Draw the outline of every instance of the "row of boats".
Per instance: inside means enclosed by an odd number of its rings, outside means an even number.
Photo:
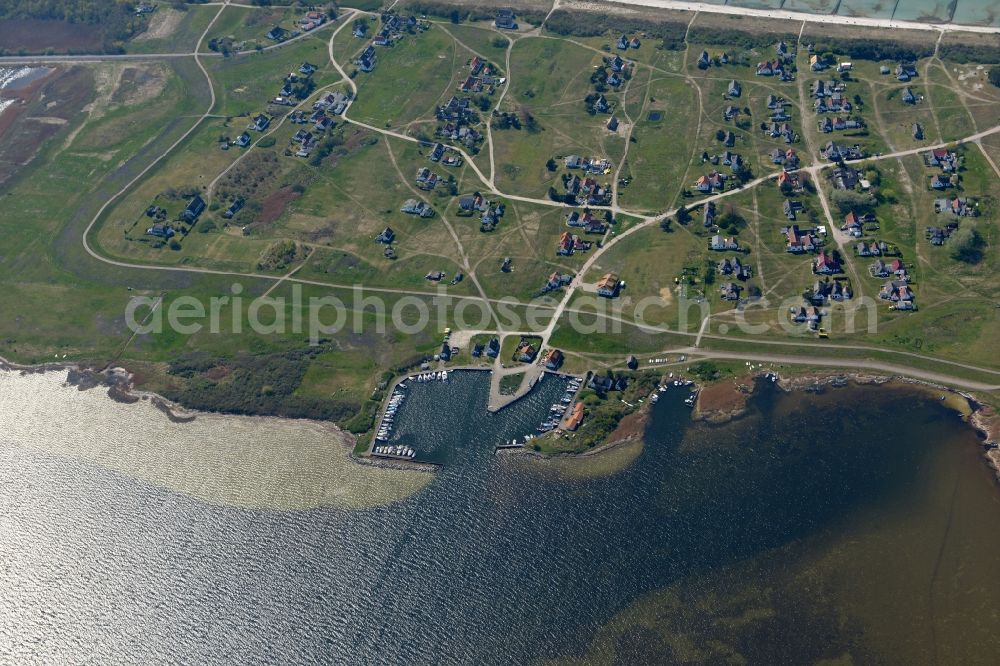
[[[559,402],[553,404],[550,408],[550,414],[547,420],[546,420],[536,428],[537,432],[544,433],[551,431],[557,427],[573,401],[573,399],[580,387],[580,379],[574,378],[567,383],[566,392]]]
[[[428,372],[410,376],[407,380],[421,383],[435,381],[448,381],[448,370],[443,370],[438,372]],[[405,384],[400,383],[399,387],[405,388]]]
[[[523,442],[519,442],[517,438],[513,439],[508,443],[506,441],[502,444],[499,445],[495,448],[521,448],[536,437],[534,436],[536,435],[531,434],[523,436]]]
[[[655,404],[659,399],[659,393],[665,392],[670,386],[679,387],[686,387],[694,384],[693,380],[683,379],[674,379],[666,384],[662,384],[658,386],[657,391],[650,396],[650,402]],[[697,396],[697,391],[695,391],[683,402],[690,407],[694,407]]]
[[[376,440],[381,441],[387,441],[391,435],[395,416],[402,404],[406,394],[403,392],[406,388],[406,384],[401,382],[396,388],[389,400],[386,410],[380,422],[376,436]]]
[[[373,454],[380,456],[413,459],[416,454],[413,448],[405,445],[380,445],[373,448]]]

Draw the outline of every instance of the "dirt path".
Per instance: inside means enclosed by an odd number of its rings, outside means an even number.
[[[290,274],[278,277],[267,275],[186,267],[153,266],[116,261],[100,255],[89,245],[88,236],[109,206],[144,177],[148,172],[187,138],[214,109],[216,98],[212,81],[200,59],[200,54],[190,54],[208,82],[211,100],[208,108],[184,134],[101,207],[83,233],[82,243],[89,255],[102,262],[120,267],[285,281],[335,288],[353,289],[353,285],[342,285],[298,278]],[[706,352],[718,358],[758,359],[773,360],[777,362],[823,364],[849,366],[865,363],[863,367],[881,369],[982,390],[995,390],[995,386],[963,380],[943,374],[892,365],[812,356],[803,357],[775,354],[714,352]],[[677,212],[671,210],[659,216],[649,216],[623,211],[640,219],[639,223],[611,239],[589,257],[574,280],[564,291],[562,300],[552,309],[551,321],[541,333],[543,346],[547,344],[562,315],[573,311],[568,305],[577,289],[581,287],[586,272],[598,262],[603,254],[621,240]],[[814,177],[821,204],[839,246],[843,248],[844,240],[838,236],[839,226],[835,224],[819,175],[832,165],[815,163],[803,169]],[[856,349],[911,357],[999,375],[998,371],[906,352],[854,345],[838,345],[843,349]],[[512,200],[541,205],[566,207],[564,204],[499,192],[464,152],[456,148],[470,167],[493,194]],[[745,184],[743,188],[708,196],[693,204],[692,209],[742,192],[775,179],[778,173],[770,173]],[[873,161],[898,158],[953,144],[949,142],[907,150],[899,151],[867,159]],[[418,143],[416,138],[346,118],[346,121],[376,133]],[[333,40],[331,36],[329,47],[331,62],[353,91],[352,102],[357,93],[357,87],[333,56]],[[368,291],[385,293],[433,296],[436,292],[372,287]],[[699,343],[703,339],[732,340],[724,336],[708,334],[704,328],[696,334],[662,329],[674,335],[694,336]],[[983,138],[1000,132],[999,125],[966,137],[964,141],[979,142]],[[802,343],[773,340],[757,340],[762,345],[801,347]],[[443,220],[459,247],[464,265],[468,268],[469,262],[454,230],[447,220]],[[502,302],[487,297],[472,272],[468,275],[476,286],[482,300],[488,304]],[[199,47],[227,4],[219,4],[220,9],[199,38]],[[603,315],[630,325],[639,325],[619,317]],[[856,272],[852,262],[846,261],[849,269],[856,278]],[[804,97],[804,82],[800,82],[800,103]],[[610,207],[591,207],[596,210],[610,210]],[[690,77],[683,74],[663,72],[675,76]],[[74,58],[86,62],[88,56]],[[167,54],[163,57],[177,57],[178,54]],[[347,23],[343,21],[334,35]],[[992,166],[1000,173],[1000,169],[990,160]],[[857,288],[863,283],[857,279]]]

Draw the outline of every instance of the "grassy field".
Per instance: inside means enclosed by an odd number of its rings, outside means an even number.
[[[560,175],[564,170],[549,171],[546,167],[547,160],[573,155],[608,158],[617,164],[623,154],[624,144],[619,135],[609,132],[605,127],[610,114],[588,114],[584,98],[593,91],[589,78],[594,66],[601,63],[602,55],[565,41],[545,39],[518,40],[511,53],[512,82],[501,110],[524,117],[529,115],[536,120],[537,128],[533,129],[522,123],[522,129],[493,130],[497,166],[496,181],[499,188],[537,197],[544,197],[551,186],[562,192]],[[609,91],[604,93],[609,101],[619,104],[621,94]]]
[[[425,32],[407,36],[390,47],[378,48],[378,63],[372,73],[357,73],[358,99],[352,108],[352,116],[358,120],[380,127],[399,128],[419,119],[432,119],[437,106],[446,103],[468,72],[464,67],[474,54],[456,44],[453,38],[437,27],[432,27]]]
[[[304,38],[281,48],[261,53],[251,52],[227,58],[213,58],[206,61],[206,67],[213,79],[217,96],[216,113],[228,116],[243,116],[262,112],[267,102],[277,96],[287,75],[292,72],[296,73],[303,62],[308,62],[319,67],[311,77],[319,88],[340,78],[329,61],[326,41],[320,32]]]
[[[184,5],[183,11],[172,8],[160,7],[150,20],[149,27],[146,31],[136,36],[126,44],[126,53],[189,53],[195,50],[198,40],[218,11],[218,6],[205,6],[204,5]]]

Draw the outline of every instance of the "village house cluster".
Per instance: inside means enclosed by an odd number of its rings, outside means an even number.
[[[145,234],[161,240],[169,240],[179,233],[185,236],[194,227],[206,207],[204,199],[198,194],[194,194],[172,223],[168,219],[169,215],[166,209],[156,204],[150,205],[145,211],[145,216],[153,220],[153,224],[147,228]]]
[[[480,123],[480,119],[470,97],[462,97],[452,96],[448,102],[437,109],[436,116],[440,123],[434,132],[437,137],[462,144],[474,153],[478,151],[478,147],[483,139],[482,134],[473,127]]]
[[[297,20],[295,27],[289,30],[279,25],[274,25],[265,35],[267,39],[277,42],[282,42],[313,30],[327,23],[330,18],[326,13],[316,10],[309,10]]]
[[[479,215],[481,232],[490,232],[494,230],[501,220],[505,212],[506,207],[504,203],[499,201],[492,201],[478,192],[471,195],[462,196],[458,203],[458,215],[464,217]]]
[[[460,153],[453,149],[441,143],[436,143],[427,158],[432,162],[437,163],[447,167],[460,167],[464,162]]]
[[[354,64],[363,72],[370,73],[375,69],[378,61],[376,47],[391,47],[406,35],[427,29],[430,24],[419,20],[414,16],[402,16],[393,12],[386,12],[381,15],[381,27],[375,37],[361,52],[354,60]],[[355,22],[352,34],[359,38],[365,38],[368,32],[366,23],[363,19]]]
[[[568,227],[580,229],[589,234],[604,235],[607,231],[609,227],[608,222],[610,218],[610,213],[605,216],[596,216],[588,209],[584,209],[582,214],[578,211],[573,211],[567,215],[566,222]]]
[[[586,172],[583,178],[576,174],[568,173],[563,175],[562,179],[564,187],[569,197],[579,206],[598,206],[610,204],[612,192],[609,182],[602,184]]]
[[[933,149],[923,154],[924,161],[927,167],[938,170],[931,178],[930,187],[936,190],[942,190],[954,187],[956,183],[953,179],[961,167],[961,160],[956,152],[945,149]]]
[[[491,95],[501,86],[505,84],[506,80],[500,73],[496,66],[478,56],[474,56],[469,62],[469,74],[458,86],[459,91],[463,93],[480,93]]]
[[[782,81],[790,81],[794,79],[795,63],[795,53],[791,51],[786,43],[782,40],[775,45],[775,58],[757,63],[755,70],[756,75],[764,77],[777,77]]]

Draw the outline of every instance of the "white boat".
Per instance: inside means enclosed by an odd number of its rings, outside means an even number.
[[[659,393],[653,393],[650,398],[650,401],[655,404],[659,399]]]

